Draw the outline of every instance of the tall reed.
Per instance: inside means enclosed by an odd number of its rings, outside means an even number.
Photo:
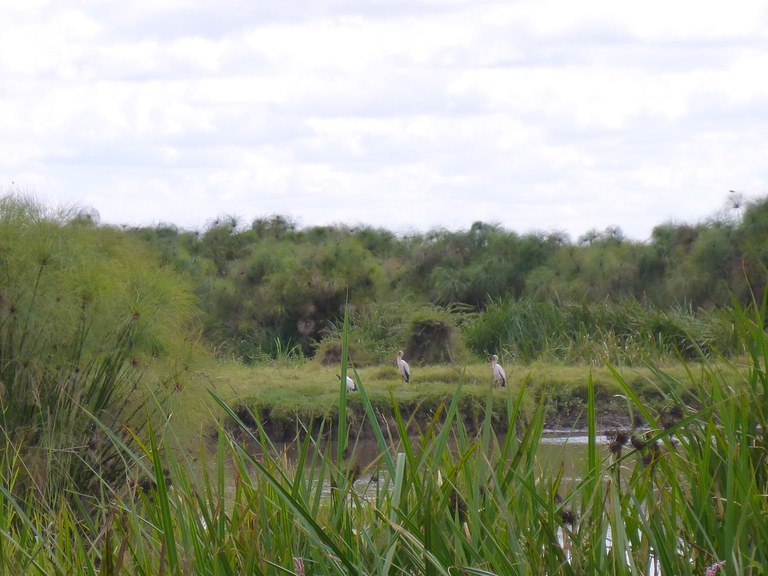
[[[539,359],[576,364],[593,364],[642,365],[647,362],[659,363],[677,360],[681,356],[687,361],[698,361],[702,352],[711,356],[716,353],[734,355],[740,351],[738,335],[733,329],[734,321],[728,309],[695,311],[686,308],[662,309],[630,299],[589,303],[545,301],[529,298],[492,300],[484,310],[470,317],[462,326],[468,347],[477,354],[495,352],[524,363]]]
[[[526,385],[507,397],[508,433],[498,435],[491,424],[489,391],[486,416],[477,433],[469,433],[458,414],[464,382],[415,435],[393,396],[394,429],[382,427],[360,376],[345,361],[339,391],[339,415],[345,415],[345,372],[354,374],[380,456],[370,465],[358,470],[356,440],[342,422],[337,429],[339,444],[333,449],[309,433],[299,434],[293,444],[294,457],[271,443],[256,411],[249,426],[223,399],[211,392],[215,409],[237,427],[220,426],[215,449],[202,447],[198,456],[176,452],[169,434],[159,441],[151,427],[128,443],[105,427],[116,449],[139,470],[139,481],[103,491],[100,508],[83,520],[65,499],[55,509],[27,509],[11,488],[0,489],[0,552],[3,566],[21,573],[198,574],[435,574],[662,574],[701,575],[721,561],[726,574],[758,574],[768,562],[768,504],[766,372],[768,341],[763,329],[764,305],[738,312],[738,326],[748,346],[749,367],[704,361],[690,366],[688,376],[696,389],[693,397],[677,397],[678,383],[660,369],[651,380],[668,399],[668,409],[658,414],[645,406],[617,370],[614,374],[631,406],[648,424],[639,430],[616,431],[609,451],[600,443],[594,385],[588,381],[586,464],[576,477],[543,468],[540,457],[545,416],[543,403],[524,413]],[[18,471],[13,450],[6,448],[3,484],[11,487]],[[724,370],[736,370],[742,379],[736,385],[725,385]]]

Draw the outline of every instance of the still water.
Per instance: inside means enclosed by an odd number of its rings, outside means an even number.
[[[536,463],[542,476],[559,474],[562,469],[562,488],[566,489],[581,480],[587,466],[589,437],[583,432],[558,432],[552,431],[544,433],[536,450]],[[372,439],[354,441],[345,463],[349,468],[358,467],[361,475],[354,481],[355,491],[361,495],[374,495],[377,489],[375,480],[382,466],[378,444]],[[296,443],[282,443],[275,446],[284,462],[296,464]],[[595,439],[599,457],[602,461],[610,456],[609,446],[610,440],[605,433],[598,433]],[[338,447],[336,443],[331,441],[317,444],[315,450],[327,454],[330,458],[335,459]],[[559,527],[557,535],[560,544],[566,552],[566,557],[571,558],[563,529]],[[652,559],[647,571],[647,576],[659,576],[661,572],[656,560]],[[605,537],[607,547],[611,547],[612,536],[609,526]],[[413,450],[418,449],[418,438],[411,438]],[[329,496],[331,488],[330,485],[323,487],[323,493]],[[498,444],[504,443],[504,434],[496,436]],[[394,446],[392,452],[403,452],[403,446]]]
[[[537,464],[544,475],[558,473],[562,467],[563,480],[579,481],[585,471],[588,452],[588,437],[585,432],[545,432],[536,451]],[[371,475],[376,476],[381,463],[379,446],[374,439],[362,439],[350,442],[345,464],[350,468],[356,467],[360,470],[359,483],[369,483]],[[274,446],[281,458],[294,465],[297,459],[297,443],[279,443]],[[335,460],[337,449],[336,441],[319,442],[313,450],[323,452]],[[598,434],[596,439],[600,459],[608,457],[608,440],[604,434]],[[418,438],[412,438],[412,449],[418,450]],[[393,453],[403,452],[402,445],[391,448]],[[496,436],[498,443],[504,442],[504,434]],[[309,456],[308,463],[313,459]],[[253,452],[259,452],[258,447]]]

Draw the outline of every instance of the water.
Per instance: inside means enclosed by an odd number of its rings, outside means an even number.
[[[585,432],[568,432],[550,431],[544,433],[536,449],[536,464],[540,469],[541,477],[553,476],[562,472],[561,490],[568,494],[571,487],[582,479],[587,467],[589,439]],[[374,497],[381,487],[377,483],[377,478],[383,465],[378,444],[374,439],[362,439],[351,443],[349,454],[345,463],[350,469],[359,467],[360,473],[353,485],[356,493],[363,498]],[[297,448],[295,443],[276,444],[276,448],[287,462],[296,464]],[[598,456],[601,460],[609,457],[609,438],[604,434],[598,434],[595,439],[597,446]],[[316,448],[335,460],[338,447],[336,442],[328,441],[319,444]],[[563,529],[559,528],[557,534],[558,540],[570,562],[570,552]],[[660,568],[653,558],[646,574],[650,576],[659,576]],[[612,536],[609,527],[605,536],[607,548],[611,548]],[[413,437],[409,439],[415,452],[418,448],[419,438]],[[330,484],[325,482],[322,491],[327,497],[331,490]],[[392,453],[403,452],[403,446],[392,447]],[[504,442],[505,436],[501,434],[495,438],[500,445]]]
[[[555,432],[548,432],[543,435],[536,454],[542,468],[545,472],[556,473],[562,466],[564,479],[568,479],[576,481],[580,480],[586,469],[588,458],[588,450],[589,436],[582,432],[571,433]],[[598,434],[595,440],[598,448],[598,454],[601,459],[608,455],[608,441],[605,435]]]
[[[563,432],[551,431],[544,434],[536,451],[537,464],[544,475],[563,473],[563,480],[568,483],[579,481],[585,472],[588,453],[588,436],[583,432]],[[360,471],[356,485],[367,485],[371,483],[371,476],[375,480],[382,465],[381,452],[375,439],[361,439],[356,441],[352,440],[348,447],[348,455],[345,463],[349,470],[355,468]],[[296,464],[298,447],[295,442],[275,443],[275,449],[288,464]],[[319,442],[313,451],[322,451],[335,461],[339,445],[334,441]],[[607,446],[608,442],[604,435],[599,435],[596,439],[600,457],[604,459],[608,454]],[[412,450],[419,451],[419,439],[413,436],[410,440]],[[405,447],[401,445],[392,447],[392,453],[403,452]],[[503,443],[505,438],[503,433],[496,437],[499,444]],[[260,447],[254,447],[252,451],[257,457],[261,452]],[[312,460],[312,452],[307,460],[309,466]]]

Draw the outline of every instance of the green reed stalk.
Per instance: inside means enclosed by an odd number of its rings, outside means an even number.
[[[295,515],[310,536],[319,545],[329,551],[329,557],[334,559],[332,563],[340,569],[343,564],[348,570],[354,570],[354,565],[348,556],[317,522],[302,502],[293,497],[290,491],[284,487],[282,482],[259,461],[239,445],[232,446],[238,456],[255,468],[266,482],[276,493],[282,503],[286,504],[288,509]],[[213,399],[224,411],[235,422],[248,434],[253,441],[257,440],[230,407],[217,396],[212,394]]]
[[[19,499],[12,482],[20,473],[12,448],[6,446],[0,488],[0,559],[3,569],[21,574],[300,574],[357,574],[396,575],[412,573],[441,575],[574,574],[673,574],[701,576],[715,562],[725,559],[727,574],[758,573],[767,562],[768,519],[765,416],[765,341],[749,344],[753,364],[749,369],[705,362],[689,366],[690,395],[678,393],[687,387],[658,370],[651,377],[670,409],[676,408],[676,421],[646,405],[617,370],[613,374],[633,410],[646,421],[620,453],[607,456],[598,440],[596,382],[588,381],[586,461],[582,478],[566,478],[562,468],[543,471],[541,462],[545,416],[543,400],[528,414],[523,409],[528,380],[516,392],[488,389],[478,433],[463,424],[461,396],[474,385],[462,379],[444,403],[415,431],[413,418],[406,420],[392,391],[393,431],[386,439],[364,383],[354,371],[366,417],[381,451],[376,487],[347,477],[348,464],[355,461],[357,445],[347,437],[349,428],[338,424],[346,450],[326,450],[307,429],[295,438],[296,461],[291,461],[271,443],[255,410],[251,429],[223,399],[212,392],[213,408],[236,427],[220,424],[215,448],[202,448],[199,463],[172,448],[169,434],[159,440],[152,427],[135,432],[130,442],[92,412],[90,422],[108,437],[133,476],[126,486],[115,485],[102,476],[95,509],[79,511],[63,498],[45,506]],[[494,432],[493,399],[505,393],[508,430],[503,440]],[[758,312],[744,315],[744,333],[765,340]],[[346,416],[341,378],[338,421]],[[722,370],[735,370],[742,380],[736,381]]]
[[[340,489],[346,489],[346,475],[344,472],[342,464],[345,459],[345,454],[348,442],[347,431],[347,392],[346,381],[348,364],[349,342],[349,321],[348,317],[347,306],[345,306],[342,339],[341,372],[339,383],[338,427],[337,442],[337,460],[339,472],[336,481]]]

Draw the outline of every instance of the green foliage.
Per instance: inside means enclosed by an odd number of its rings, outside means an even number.
[[[464,358],[464,350],[458,337],[456,323],[456,315],[449,310],[435,307],[419,309],[409,318],[405,336],[405,356],[415,362],[423,364],[452,364]]]
[[[263,222],[256,221],[251,230],[240,232],[229,225],[226,229],[226,245],[237,245],[237,250],[224,251],[217,266],[218,278],[201,277],[201,296],[209,313],[206,324],[206,338],[221,343],[220,352],[226,356],[232,355],[247,360],[254,356],[251,350],[260,350],[271,356],[278,354],[275,343],[299,345],[304,355],[311,355],[317,342],[330,332],[338,321],[347,298],[371,299],[383,278],[370,253],[353,231],[342,229],[313,228],[301,233],[293,228],[285,229],[275,219]]]
[[[327,338],[319,344],[315,353],[315,359],[325,366],[337,365],[341,364],[343,348],[341,340]],[[368,348],[350,344],[348,349],[349,359],[356,367],[371,366],[379,361]]]
[[[405,339],[405,327],[410,316],[415,312],[416,305],[402,301],[390,303],[371,302],[365,305],[353,308],[350,314],[349,336],[350,346],[364,349],[374,353],[378,362],[390,362],[396,351],[401,348]]]
[[[101,479],[110,484],[125,476],[126,466],[90,416],[97,417],[111,429],[119,430],[128,425],[141,427],[152,407],[143,405],[137,390],[145,365],[153,359],[181,353],[184,339],[189,337],[194,308],[191,292],[173,275],[163,271],[145,245],[108,228],[98,228],[74,212],[48,213],[30,199],[10,196],[0,199],[0,252],[4,261],[0,274],[0,433],[7,449],[3,455],[22,463],[13,485],[23,496],[50,506],[60,498],[76,500],[82,505],[97,497]]]
[[[505,299],[490,302],[483,311],[476,314],[464,324],[463,331],[467,345],[474,353],[485,356],[495,353],[522,362],[528,362],[539,356],[551,338],[556,338],[563,332],[564,320],[560,308],[554,303],[548,301],[520,300]]]
[[[522,301],[522,315],[544,313],[542,321],[528,317],[508,329],[494,329],[494,335],[481,336],[479,324],[472,331],[470,347],[476,354],[509,345],[509,356],[523,360],[547,354],[553,358],[584,362],[641,360],[651,354],[673,354],[674,342],[690,356],[692,349],[679,334],[671,338],[657,330],[662,337],[631,341],[620,329],[595,330],[589,325],[567,325],[575,308],[585,306],[599,316],[602,308],[641,302],[644,315],[667,314],[698,344],[701,339],[688,324],[708,325],[712,309],[729,309],[734,302],[747,304],[755,294],[759,300],[766,277],[766,198],[739,205],[738,219],[729,212],[697,224],[660,223],[646,243],[627,239],[618,227],[590,231],[573,244],[562,232],[517,234],[493,223],[475,222],[466,230],[452,231],[441,229],[399,237],[389,231],[365,227],[317,226],[301,229],[289,218],[277,215],[255,220],[249,227],[232,217],[218,217],[202,233],[180,231],[169,225],[128,231],[160,252],[163,259],[195,284],[203,313],[205,338],[221,358],[238,358],[249,363],[278,355],[278,346],[300,346],[304,356],[310,357],[325,338],[336,338],[344,304],[350,304],[352,342],[364,347],[381,361],[403,345],[409,315],[397,307],[415,309],[437,305],[457,311],[453,324],[462,324],[466,312],[481,313],[501,302]],[[566,333],[535,330],[529,341],[518,337],[520,328],[558,328],[557,316],[562,314]],[[710,341],[707,345],[725,351],[733,342]],[[712,335],[722,334],[719,327],[710,326]],[[700,316],[691,323],[680,316]]]
[[[530,362],[542,358],[557,362],[599,364],[605,362],[623,365],[634,365],[681,356],[690,361],[713,353],[734,354],[739,352],[739,339],[733,328],[733,318],[724,310],[702,310],[697,313],[682,308],[666,309],[654,308],[632,299],[585,304],[520,299],[490,302],[483,311],[473,315],[463,326],[464,337],[468,347],[478,355],[496,353],[520,362]]]
[[[767,340],[763,324],[766,305],[737,309],[735,321],[750,362],[749,368],[707,361],[683,374],[695,392],[695,405],[680,397],[681,377],[657,368],[648,381],[675,410],[662,412],[647,404],[618,370],[613,370],[614,384],[648,426],[638,429],[612,431],[609,445],[599,442],[598,415],[605,391],[595,378],[582,383],[588,423],[585,461],[575,472],[543,466],[544,404],[526,411],[527,381],[516,391],[504,391],[507,434],[497,434],[492,418],[496,402],[490,393],[465,402],[463,380],[435,405],[416,436],[395,398],[389,398],[394,420],[382,426],[364,378],[357,398],[379,452],[370,464],[360,465],[354,427],[339,427],[339,443],[326,446],[299,430],[291,447],[291,456],[270,441],[265,420],[258,412],[234,409],[215,393],[211,401],[231,423],[218,429],[216,445],[201,451],[198,464],[156,437],[151,427],[132,448],[114,435],[110,439],[127,460],[136,462],[143,476],[131,492],[105,493],[98,508],[81,521],[66,499],[45,510],[25,509],[13,491],[19,463],[7,449],[0,487],[0,566],[19,573],[242,574],[592,574],[662,574],[701,575],[723,562],[727,574],[761,573],[768,560],[765,542],[768,537],[768,465]],[[476,410],[478,425],[469,430],[461,414]],[[337,414],[347,414],[344,393],[336,399]]]
[[[748,205],[741,220],[657,228],[649,245],[630,243],[614,228],[574,246],[555,236],[517,236],[478,222],[467,233],[438,232],[400,239],[381,231],[339,228],[299,229],[280,216],[243,228],[234,220],[218,221],[201,237],[162,227],[150,234],[101,228],[83,213],[48,213],[33,202],[11,197],[0,202],[0,401],[3,441],[0,452],[0,557],[3,572],[71,574],[411,573],[426,574],[700,574],[720,560],[730,573],[759,573],[768,562],[768,450],[766,305],[752,285],[764,275],[765,202]],[[216,341],[221,356],[271,363],[259,369],[289,374],[260,389],[284,402],[245,401],[232,408],[221,383],[204,408],[226,417],[196,459],[161,428],[143,427],[145,406],[162,405],[162,397],[134,395],[147,364],[182,350],[195,309],[187,280],[194,281],[204,307],[206,335]],[[495,352],[503,359],[655,366],[644,380],[615,366],[610,382],[596,366],[586,381],[556,386],[550,378],[508,366],[509,388],[493,390],[484,364],[482,377],[455,366],[419,367],[419,388],[402,384],[393,365],[358,370],[349,360],[353,344],[389,360],[395,349],[453,340],[460,331],[477,355]],[[574,475],[541,467],[544,428],[553,412],[585,414],[588,440],[586,465]],[[598,440],[601,413],[614,402],[624,404],[641,428],[614,430],[604,451]],[[188,431],[210,413],[184,404],[190,390],[162,420],[174,432]],[[327,335],[341,342],[340,375],[305,359]],[[366,426],[378,450],[372,464],[359,466],[357,437]],[[292,422],[293,442],[284,450],[271,442],[272,421]],[[684,362],[682,375],[659,366],[673,356]],[[344,374],[353,374],[360,391],[346,395]],[[317,442],[331,429],[339,440],[334,446]],[[216,388],[218,376],[198,379]],[[469,306],[436,308],[455,300]]]

